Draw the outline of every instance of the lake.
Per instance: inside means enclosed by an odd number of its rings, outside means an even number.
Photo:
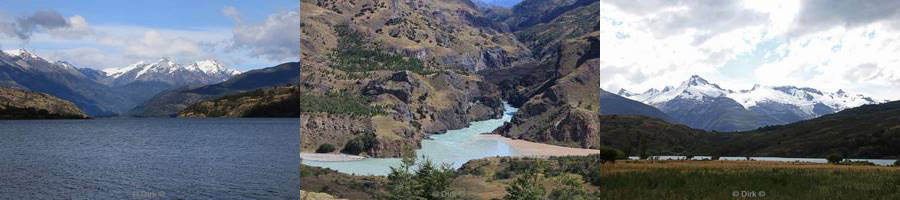
[[[299,199],[299,119],[182,119],[162,118],[158,119],[33,120],[13,121],[0,121],[0,197],[12,199],[255,199]]]

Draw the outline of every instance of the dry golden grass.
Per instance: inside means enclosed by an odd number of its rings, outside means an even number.
[[[693,161],[675,160],[631,160],[627,161],[620,161],[615,164],[605,165],[601,166],[602,169],[606,169],[612,171],[643,171],[655,169],[717,169],[740,170],[784,169],[805,169],[828,170],[868,171],[881,172],[879,171],[890,172],[896,172],[900,173],[900,167],[880,166],[841,165],[799,162],[760,161],[737,161],[729,160],[707,161],[691,160]]]

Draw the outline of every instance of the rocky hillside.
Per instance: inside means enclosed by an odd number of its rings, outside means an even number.
[[[419,59],[427,66],[438,68],[473,72],[491,68],[503,68],[532,61],[529,49],[515,39],[515,35],[503,31],[500,26],[484,16],[476,5],[468,0],[438,0],[416,1],[382,0],[302,0],[300,9],[306,11],[302,16],[305,20],[302,29],[310,37],[303,42],[304,48],[310,50],[306,55],[314,56],[326,54],[328,48],[336,43],[335,34],[330,34],[330,28],[336,25],[345,24],[364,33],[373,40],[383,45],[386,51]]]
[[[181,111],[178,116],[181,117],[278,117],[290,117],[295,118],[300,116],[301,108],[307,108],[300,102],[306,102],[301,99],[310,97],[301,96],[298,87],[276,87],[272,88],[264,88],[253,91],[220,97],[212,100],[205,100],[194,104]]]
[[[600,89],[599,44],[599,27],[583,27],[581,19],[590,19],[599,14],[588,12],[599,10],[599,3],[585,5],[577,4],[577,8],[567,8],[565,14],[560,14],[544,23],[526,26],[515,34],[526,37],[518,37],[526,44],[541,45],[548,53],[537,52],[535,56],[541,60],[538,64],[515,67],[523,69],[498,70],[482,73],[488,79],[501,87],[514,104],[521,105],[521,109],[514,117],[512,121],[494,132],[508,137],[525,139],[534,141],[587,148],[599,148],[618,141],[598,141],[603,121],[598,118],[602,115],[641,115],[661,119],[670,118],[655,108],[611,93]],[[525,1],[513,8],[513,12],[522,15],[523,6],[541,2]],[[529,77],[544,78],[543,81],[526,81]],[[534,71],[543,73],[514,73],[515,71]],[[637,122],[649,120],[649,118],[631,118]],[[555,10],[556,8],[542,8],[541,10]],[[551,30],[564,31],[564,35]],[[536,14],[545,12],[526,12]],[[651,126],[655,128],[669,126]],[[665,130],[647,130],[653,132]],[[685,133],[693,132],[686,129]]]
[[[388,43],[375,42],[380,36],[367,35],[366,28],[348,24],[335,24],[330,31],[318,30],[335,37],[336,42],[327,52],[306,57],[301,73],[300,94],[302,139],[301,151],[313,151],[323,144],[333,145],[342,153],[387,157],[399,156],[408,148],[418,148],[421,140],[431,134],[464,127],[471,121],[502,117],[502,103],[499,90],[491,84],[482,80],[480,76],[467,74],[462,71],[441,69],[444,64],[431,65],[421,59],[392,51]],[[315,20],[306,20],[311,24],[320,22]]]
[[[9,88],[0,88],[0,119],[86,119],[88,116],[72,103],[47,94],[27,91],[19,89]]]

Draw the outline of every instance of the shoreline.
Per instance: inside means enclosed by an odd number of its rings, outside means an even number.
[[[361,156],[357,156],[345,154],[323,153],[301,152],[299,157],[303,160],[309,161],[330,162],[356,161],[366,159],[366,157]]]
[[[567,147],[541,143],[533,142],[525,140],[514,139],[494,134],[482,134],[481,137],[497,140],[506,143],[516,151],[516,154],[509,157],[537,157],[560,156],[584,156],[599,153],[600,150],[579,148]]]

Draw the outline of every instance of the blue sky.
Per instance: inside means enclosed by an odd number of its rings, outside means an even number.
[[[237,0],[157,1],[67,1],[61,0],[35,1],[13,0],[4,2],[4,6],[0,7],[0,49],[24,48],[46,58],[71,62],[81,67],[102,68],[119,67],[142,60],[152,61],[164,57],[172,58],[181,64],[200,59],[212,58],[241,70],[272,66],[283,62],[296,61],[298,56],[290,56],[295,51],[299,52],[299,36],[289,37],[290,33],[299,32],[299,16],[296,2],[289,0],[255,1]],[[34,21],[22,20],[30,17],[47,19],[57,15],[65,19],[65,25],[55,26],[51,23],[35,25],[31,30],[19,25]],[[293,45],[285,44],[296,41]],[[296,20],[290,18],[296,16]]]
[[[751,89],[753,85],[810,87],[830,92],[840,90],[890,100],[900,100],[900,40],[900,1],[888,0],[855,1],[825,0],[788,1],[776,0],[710,0],[706,1],[652,0],[639,1],[619,0],[600,0],[601,80],[603,89],[610,91],[624,89],[640,93],[651,88],[661,89],[665,86],[676,86],[693,75],[698,75],[727,89],[738,90]]]

